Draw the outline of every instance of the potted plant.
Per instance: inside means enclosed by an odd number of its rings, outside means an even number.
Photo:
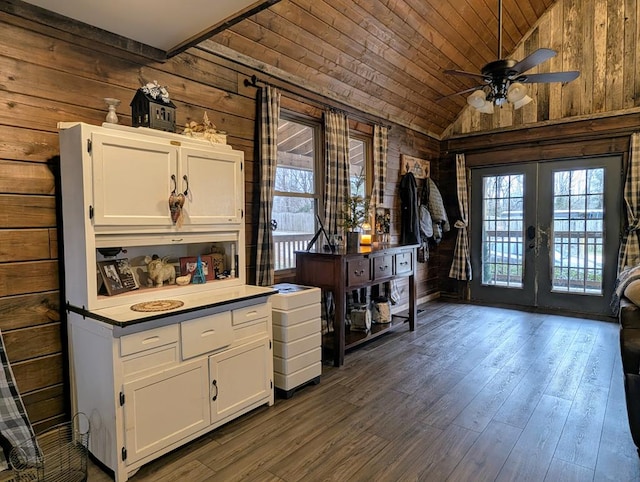
[[[357,248],[360,243],[360,237],[362,230],[362,225],[369,220],[370,198],[359,194],[355,194],[348,197],[345,202],[342,212],[342,227],[344,228],[347,240],[347,249]],[[361,175],[353,182],[352,191],[358,193],[361,191],[360,187],[364,181],[364,176]]]

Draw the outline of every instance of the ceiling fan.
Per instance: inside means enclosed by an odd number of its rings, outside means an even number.
[[[493,113],[493,105],[501,106],[507,101],[512,103],[516,109],[525,105],[532,100],[526,93],[526,87],[522,84],[531,83],[544,83],[561,82],[566,83],[576,79],[580,75],[580,71],[573,71],[525,74],[526,72],[556,55],[556,51],[546,48],[538,49],[520,61],[502,58],[502,0],[498,0],[498,59],[488,63],[481,69],[481,73],[476,73],[457,70],[444,70],[446,74],[470,77],[482,80],[482,84],[456,93],[451,95],[457,95],[472,92],[466,101],[481,112]]]

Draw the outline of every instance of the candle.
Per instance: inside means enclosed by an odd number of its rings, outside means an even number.
[[[360,244],[363,245],[371,245],[372,237],[372,235],[370,234],[361,234],[361,239]]]

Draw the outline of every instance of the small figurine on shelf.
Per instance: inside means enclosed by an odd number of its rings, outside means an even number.
[[[175,266],[168,262],[168,257],[160,258],[155,253],[152,257],[146,256],[144,260],[147,265],[147,269],[148,277],[147,284],[150,288],[152,286],[159,287],[163,286],[163,282],[167,280],[169,284],[175,284],[176,275]]]
[[[226,144],[226,133],[217,129],[216,125],[210,121],[206,112],[203,114],[203,121],[199,123],[195,121],[191,121],[186,124],[182,134],[194,138],[200,138],[205,139],[212,143],[219,143]]]
[[[198,256],[197,261],[196,268],[194,272],[193,271],[192,283],[197,284],[201,284],[206,283],[206,279],[203,266],[202,261],[200,256]]]
[[[146,84],[137,90],[135,95],[130,104],[132,111],[132,127],[144,127],[171,132],[175,132],[176,106],[170,99],[169,94],[166,87],[160,85],[155,80]]]

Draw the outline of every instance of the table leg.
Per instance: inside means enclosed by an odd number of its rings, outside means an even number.
[[[409,325],[410,331],[415,331],[415,323],[417,315],[416,301],[415,284],[415,277],[412,273],[409,277]]]
[[[339,284],[334,291],[335,303],[334,328],[334,366],[338,367],[344,365],[345,345],[345,328],[346,306],[346,294],[342,284]]]

